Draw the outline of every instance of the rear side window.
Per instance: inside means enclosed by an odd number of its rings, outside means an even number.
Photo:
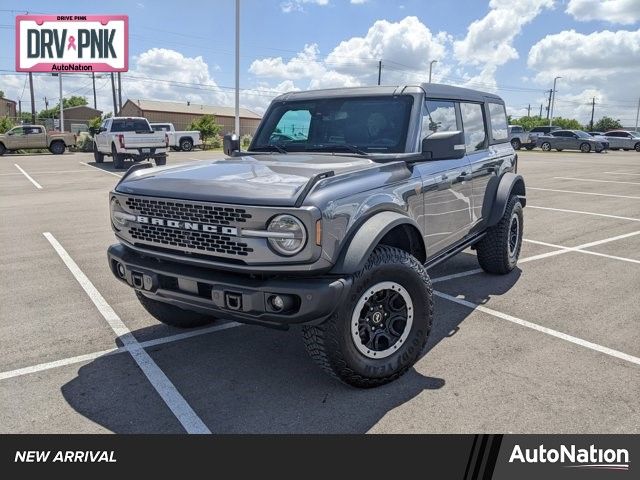
[[[456,114],[455,103],[451,101],[433,100],[427,100],[425,103],[425,108],[423,116],[421,139],[425,138],[436,132],[455,131],[459,130]]]
[[[484,149],[486,145],[487,134],[485,126],[481,104],[461,102],[460,107],[465,138],[466,152],[469,153]]]
[[[494,142],[506,142],[508,139],[508,133],[507,118],[505,108],[503,104],[494,103],[488,102],[490,118],[491,128],[491,136]]]

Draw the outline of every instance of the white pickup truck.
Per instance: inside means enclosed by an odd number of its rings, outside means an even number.
[[[194,146],[201,146],[202,142],[199,131],[176,131],[174,125],[171,123],[152,123],[150,124],[154,131],[159,132],[164,132],[168,135],[170,147],[177,150],[187,151],[191,151]]]
[[[154,131],[147,120],[141,117],[113,117],[105,120],[94,136],[94,158],[97,163],[102,163],[105,156],[111,156],[116,169],[124,168],[125,159],[132,159],[136,162],[153,158],[157,166],[165,165],[166,161],[169,142],[168,136],[164,133]]]

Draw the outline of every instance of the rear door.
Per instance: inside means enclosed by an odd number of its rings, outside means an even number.
[[[604,134],[606,138],[609,142],[609,147],[612,148],[623,148],[622,145],[622,139],[619,135],[619,132],[608,132]]]
[[[472,217],[472,198],[471,167],[468,157],[460,159],[427,161],[416,164],[415,168],[419,170],[423,183],[424,213],[422,223],[424,227],[427,255],[431,257],[455,243],[470,232]],[[463,130],[459,107],[454,100],[427,99],[423,105],[422,131],[421,140],[436,132]]]
[[[25,131],[29,148],[45,148],[48,146],[46,144],[47,140],[45,131],[44,127],[38,126],[32,126],[34,127],[25,128]]]

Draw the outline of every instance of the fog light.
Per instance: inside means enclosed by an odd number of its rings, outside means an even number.
[[[284,309],[285,303],[284,299],[281,296],[277,295],[272,295],[269,300],[272,307],[275,311],[281,311]]]
[[[123,265],[124,264],[122,264],[118,262],[116,266],[117,272],[120,277],[124,279],[126,275],[126,271]]]

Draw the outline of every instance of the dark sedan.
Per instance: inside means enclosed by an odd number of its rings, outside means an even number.
[[[606,141],[596,138],[581,130],[556,130],[546,135],[538,137],[536,145],[544,151],[549,151],[554,148],[558,151],[567,150],[578,150],[584,153],[588,153],[592,151],[600,153],[608,149],[609,145]]]

